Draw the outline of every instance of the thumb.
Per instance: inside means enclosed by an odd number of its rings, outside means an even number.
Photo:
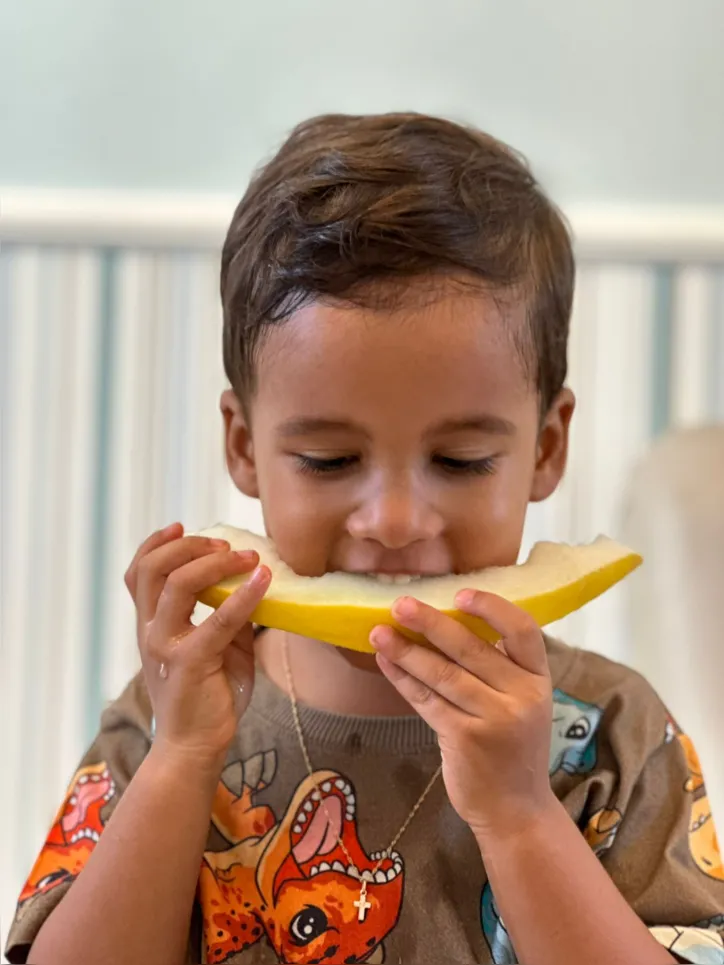
[[[252,626],[248,623],[237,635],[224,651],[223,662],[228,681],[232,690],[237,719],[241,717],[248,707],[252,695],[255,675],[254,634]]]
[[[252,623],[246,623],[235,636],[229,646],[229,650],[233,649],[253,659],[255,655],[255,650],[256,640],[259,634]]]

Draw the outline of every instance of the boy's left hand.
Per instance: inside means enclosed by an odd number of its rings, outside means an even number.
[[[438,650],[421,646],[389,626],[377,626],[369,639],[378,653],[379,668],[419,715],[437,732],[442,756],[444,781],[452,806],[472,830],[482,848],[491,836],[499,838],[520,833],[526,826],[544,816],[555,801],[548,774],[552,711],[552,688],[542,632],[532,618],[502,597],[465,589],[455,598],[459,610],[483,619],[502,636],[498,648],[481,639],[463,625],[430,606],[406,596],[396,601],[392,613],[400,625],[425,636]]]

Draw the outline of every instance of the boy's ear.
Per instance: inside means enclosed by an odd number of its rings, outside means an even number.
[[[551,405],[543,419],[539,434],[536,463],[531,490],[530,501],[535,502],[544,500],[554,492],[562,478],[566,467],[568,452],[570,422],[575,408],[575,396],[569,388],[563,388]]]
[[[233,390],[229,389],[221,393],[220,406],[224,422],[226,463],[229,473],[236,487],[245,495],[255,498],[259,496],[258,484],[251,432],[241,404]]]

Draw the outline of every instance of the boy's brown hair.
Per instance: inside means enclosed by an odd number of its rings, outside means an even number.
[[[271,161],[254,176],[233,217],[222,253],[221,291],[224,319],[224,360],[227,376],[242,401],[253,388],[255,355],[266,327],[289,317],[294,310],[319,297],[361,303],[416,278],[442,274],[476,280],[497,296],[510,291],[527,302],[528,330],[520,341],[524,359],[539,393],[543,413],[563,386],[567,369],[567,342],[575,273],[571,241],[561,214],[544,194],[523,159],[510,148],[482,132],[442,119],[408,113],[364,116],[324,115],[298,125]]]

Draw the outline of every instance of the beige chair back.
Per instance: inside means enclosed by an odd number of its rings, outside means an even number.
[[[724,425],[677,431],[662,439],[641,462],[631,478],[625,502],[623,539],[644,554],[644,566],[628,580],[631,628],[631,663],[650,680],[682,727],[690,734],[699,751],[714,815],[724,837]]]

